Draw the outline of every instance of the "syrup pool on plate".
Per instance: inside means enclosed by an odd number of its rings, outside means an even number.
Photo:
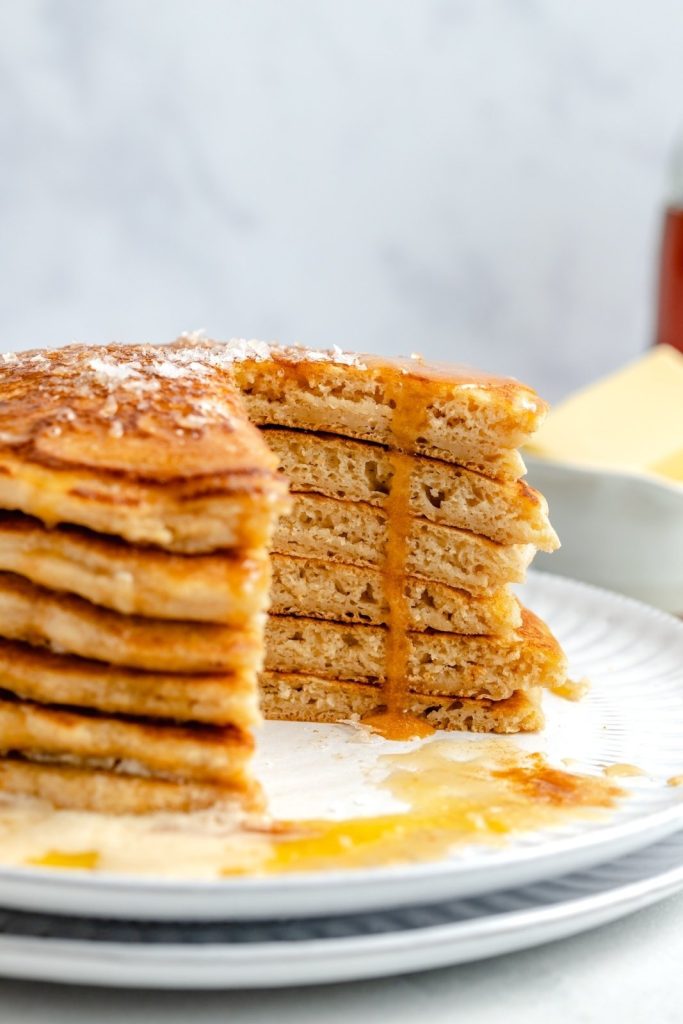
[[[625,792],[609,777],[588,775],[554,767],[542,753],[524,751],[505,739],[484,739],[462,745],[445,739],[432,739],[407,752],[382,754],[378,763],[385,774],[375,785],[391,796],[401,809],[384,814],[333,819],[251,820],[239,823],[227,812],[216,810],[189,815],[170,814],[120,817],[55,810],[33,801],[5,803],[0,811],[0,862],[66,869],[88,869],[176,877],[209,878],[351,868],[435,860],[463,844],[504,844],[513,834],[556,826],[572,819],[606,816]]]

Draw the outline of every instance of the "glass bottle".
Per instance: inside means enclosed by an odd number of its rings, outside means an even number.
[[[669,344],[683,353],[683,137],[681,137],[674,150],[671,166],[671,175],[667,206],[665,211],[661,241],[660,267],[657,323],[655,343]]]

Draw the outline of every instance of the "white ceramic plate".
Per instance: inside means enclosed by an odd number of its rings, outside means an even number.
[[[358,980],[452,965],[528,948],[582,932],[639,910],[683,888],[683,832],[662,842],[592,870],[513,891],[509,890],[472,900],[362,915],[301,921],[230,924],[158,924],[63,918],[0,912],[0,975],[16,978],[123,987],[204,989],[261,988]]]
[[[523,590],[524,601],[550,623],[569,655],[573,676],[590,678],[593,690],[579,705],[547,696],[547,727],[543,734],[518,739],[529,750],[544,750],[553,761],[573,757],[576,771],[598,772],[607,764],[626,761],[647,771],[649,778],[624,780],[630,793],[606,819],[570,822],[562,827],[518,835],[504,847],[468,846],[437,862],[370,869],[207,881],[141,877],[32,868],[0,868],[0,906],[76,915],[165,920],[244,920],[364,912],[473,896],[555,877],[614,859],[683,828],[683,787],[667,786],[667,778],[683,773],[683,623],[632,600],[559,578],[535,573]],[[391,796],[367,779],[388,743],[349,727],[270,723],[263,734],[258,769],[268,789],[274,813],[285,818],[372,815],[394,809]],[[477,742],[476,736],[451,735],[452,743]],[[409,748],[409,744],[391,744],[391,750]]]

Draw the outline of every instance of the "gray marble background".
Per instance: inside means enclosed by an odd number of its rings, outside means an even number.
[[[553,398],[635,355],[651,340],[656,254],[668,152],[683,123],[683,4],[671,0],[357,0],[0,0],[0,342],[3,349],[84,340],[167,340],[184,329],[201,327],[218,336],[238,334],[473,361],[527,379]]]

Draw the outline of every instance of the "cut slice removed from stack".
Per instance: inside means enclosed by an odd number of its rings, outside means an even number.
[[[546,405],[525,385],[453,366],[430,365],[418,357],[395,360],[331,350],[323,352],[236,341],[223,344],[186,338],[178,343],[181,361],[204,356],[238,384],[251,418],[262,430],[289,480],[294,501],[292,513],[280,522],[273,544],[273,600],[266,635],[266,662],[262,682],[266,714],[329,720],[337,712],[362,718],[389,737],[402,738],[426,732],[426,719],[446,727],[508,730],[537,727],[542,719],[538,688],[560,686],[567,669],[561,650],[544,626],[517,604],[508,588],[522,579],[536,550],[558,547],[544,498],[521,480],[525,468],[516,448],[527,441],[544,417]],[[298,710],[294,715],[282,708],[286,691]]]

